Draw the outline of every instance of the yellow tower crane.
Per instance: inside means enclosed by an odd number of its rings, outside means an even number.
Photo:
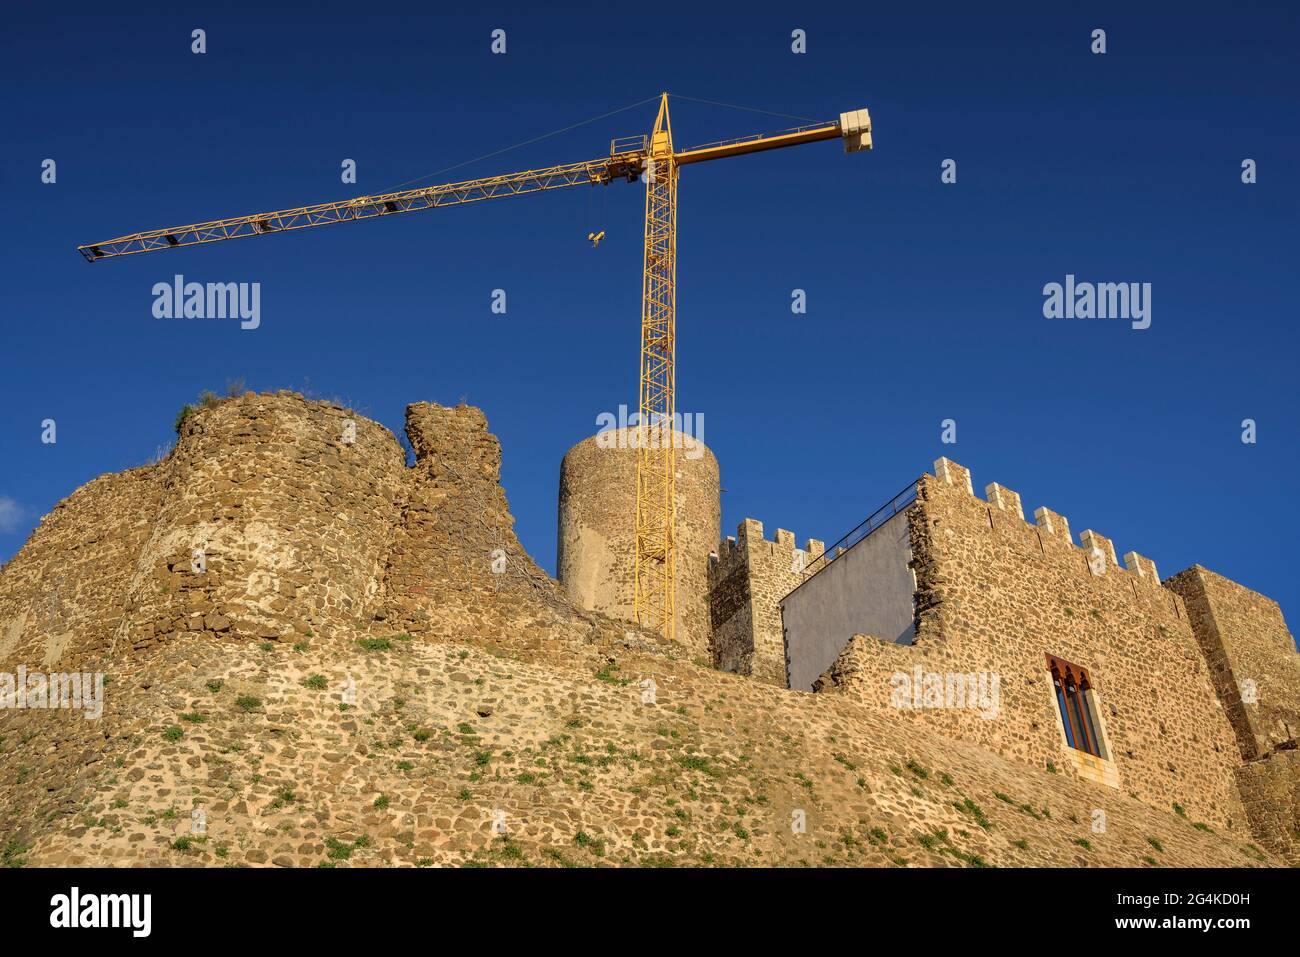
[[[77,250],[90,262],[136,254],[365,219],[571,186],[642,180],[646,184],[635,532],[635,615],[639,623],[673,638],[675,617],[675,492],[677,435],[675,394],[676,236],[678,170],[682,166],[840,137],[847,153],[872,149],[871,126],[867,109],[842,113],[837,120],[708,144],[678,152],[673,147],[667,93],[663,93],[651,135],[613,139],[607,158],[307,206],[144,231],[81,246]]]

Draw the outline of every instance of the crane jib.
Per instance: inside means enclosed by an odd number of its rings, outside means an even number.
[[[615,178],[635,179],[644,161],[644,154],[622,154],[590,161],[352,199],[139,232],[77,248],[88,261],[252,236],[371,218],[571,186],[611,182]]]
[[[634,182],[645,172],[651,144],[645,137],[627,137],[613,142],[610,155],[601,159],[327,203],[139,232],[76,247],[89,262],[164,249],[170,249],[377,217],[585,184],[608,184],[618,180]],[[847,151],[870,149],[870,120],[865,109],[842,114],[838,122],[830,121],[771,134],[762,134],[714,143],[671,153],[673,165],[680,166],[842,137]]]

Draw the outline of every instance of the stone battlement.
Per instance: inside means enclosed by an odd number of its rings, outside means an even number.
[[[779,600],[814,572],[824,553],[824,542],[809,538],[803,548],[797,547],[794,533],[778,528],[772,541],[764,538],[763,523],[749,517],[739,524],[736,536],[726,538],[709,558],[710,645],[715,668],[753,676],[760,680],[786,688],[787,672]]]
[[[1052,536],[1052,541],[1082,551],[1093,574],[1104,574],[1111,568],[1127,572],[1135,578],[1149,585],[1160,585],[1160,580],[1154,561],[1133,551],[1125,553],[1122,567],[1116,556],[1116,549],[1110,539],[1090,529],[1079,533],[1079,545],[1075,546],[1068,519],[1045,506],[1035,509],[1033,526],[1042,534]],[[985,487],[985,502],[1004,516],[1026,522],[1020,494],[997,483],[991,483]],[[934,477],[939,481],[959,489],[963,488],[975,498],[970,470],[946,458],[940,458],[934,464]]]
[[[823,556],[825,548],[824,541],[808,538],[802,548],[797,547],[795,533],[778,527],[772,540],[765,539],[763,522],[748,517],[738,525],[736,535],[728,537],[719,543],[717,551],[710,556],[710,564],[726,564],[748,560],[751,548],[766,548],[768,554],[774,557],[778,555],[791,557],[793,563],[798,561],[794,558],[795,552],[802,552],[807,567]]]
[[[1120,789],[1156,808],[1181,807],[1201,820],[1255,840],[1293,861],[1300,850],[1295,834],[1300,778],[1294,748],[1300,721],[1300,657],[1275,602],[1196,565],[1162,584],[1152,560],[1130,551],[1120,566],[1112,540],[1089,528],[1075,544],[1066,516],[1044,506],[1027,522],[1019,494],[995,482],[976,497],[969,470],[943,457],[921,480],[915,504],[906,511],[914,574],[915,642],[906,646],[861,632],[841,635],[841,655],[814,685],[817,691],[848,694],[866,706],[1040,767],[1066,771],[1105,788]],[[984,675],[1000,692],[989,709],[900,706],[892,687],[905,675]],[[1087,677],[1099,751],[1086,752],[1068,742],[1046,660],[1065,661]],[[817,577],[798,594],[814,615],[830,584]]]

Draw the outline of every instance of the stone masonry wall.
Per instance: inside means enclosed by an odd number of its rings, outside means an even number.
[[[404,468],[403,452],[387,429],[333,404],[307,402],[292,392],[247,394],[196,409],[182,424],[175,448],[161,463],[92,482],[58,505],[0,576],[0,626],[8,636],[0,653],[34,663],[37,643],[46,648],[45,664],[57,663],[47,648],[61,642],[60,630],[77,637],[62,649],[76,654],[139,651],[186,633],[280,640],[339,627],[355,619],[377,592],[380,566],[396,518]],[[57,621],[44,619],[42,609],[50,604],[67,606]],[[355,424],[355,442],[343,441],[347,422]],[[195,550],[203,552],[203,566],[195,566]]]
[[[1235,731],[1244,764],[1237,774],[1245,810],[1261,843],[1293,862],[1300,863],[1300,753],[1296,749],[1300,723],[1300,656],[1277,603],[1200,566],[1193,566],[1165,583],[1183,599],[1219,695]]]
[[[407,478],[403,510],[383,576],[381,609],[374,615],[375,625],[416,635],[455,639],[476,635],[511,647],[555,652],[601,638],[613,640],[626,636],[627,628],[599,614],[590,614],[571,606],[556,582],[534,563],[516,538],[508,502],[500,483],[501,447],[481,410],[466,405],[452,408],[422,402],[407,407],[407,434],[417,459]]]
[[[11,660],[48,668],[60,662],[66,654],[78,655],[107,648],[121,624],[132,581],[136,560],[152,530],[167,466],[152,465],[95,478],[54,507],[20,551],[0,571],[0,664]]]
[[[404,474],[404,453],[388,429],[334,404],[305,402],[294,393],[247,394],[195,412],[187,419],[169,463],[168,491],[152,535],[136,567],[140,582],[128,611],[134,621],[128,637],[136,651],[182,632],[215,633],[230,631],[241,637],[287,641],[348,627],[376,597],[382,564],[397,517]],[[207,572],[192,572],[192,551],[204,550]]]
[[[1036,526],[1025,522],[1018,495],[998,485],[989,485],[986,502],[973,496],[967,470],[941,459],[933,476],[924,476],[909,518],[917,584],[916,644],[904,647],[868,636],[856,636],[816,687],[850,693],[873,707],[1032,764],[1118,787],[1151,806],[1167,810],[1176,803],[1197,820],[1242,832],[1246,824],[1233,773],[1239,761],[1232,732],[1180,597],[1161,586],[1152,562],[1133,552],[1125,556],[1128,569],[1118,567],[1110,540],[1087,530],[1081,537],[1087,547],[1075,546],[1064,516],[1039,508]],[[1087,669],[1093,681],[1100,729],[1111,761],[1095,761],[1066,744],[1045,659],[1049,653]],[[909,707],[914,698],[892,694],[918,673],[998,678],[996,714],[985,716],[978,707]]]
[[[161,463],[94,480],[57,505],[0,574],[0,665],[41,667],[146,651],[182,636],[294,642],[361,630],[493,634],[508,642],[626,640],[628,628],[572,609],[519,545],[499,479],[500,447],[480,410],[420,404],[408,408],[408,431],[418,462],[407,470],[403,450],[389,430],[340,406],[282,392],[238,396],[198,408],[183,422],[175,449]],[[204,566],[195,566],[195,550],[202,550]]]
[[[1300,750],[1282,750],[1250,762],[1237,769],[1238,785],[1251,827],[1260,844],[1294,865],[1300,865]]]
[[[722,670],[750,676],[784,688],[788,686],[785,648],[780,609],[780,600],[807,578],[808,572],[824,554],[824,542],[809,538],[804,549],[796,549],[794,533],[778,528],[774,541],[764,540],[762,523],[746,518],[738,527],[736,538],[721,542],[716,558],[711,558],[708,575],[712,634],[713,665]]]
[[[1219,693],[1238,735],[1243,758],[1248,761],[1280,749],[1293,748],[1300,733],[1300,655],[1277,603],[1198,565],[1170,578],[1165,585],[1182,597]]]
[[[356,658],[359,637],[396,636],[389,646],[411,648],[410,636],[455,636],[515,662],[540,658],[591,674],[629,648],[660,657],[670,650],[650,634],[568,605],[553,582],[521,550],[498,478],[501,451],[480,410],[420,404],[408,408],[408,432],[418,460],[413,469],[389,430],[342,407],[285,392],[208,402],[184,419],[175,449],[160,463],[91,481],[57,505],[0,573],[0,673],[83,672],[104,674],[104,711],[99,721],[66,711],[0,708],[0,845],[59,821],[80,820],[87,792],[103,780],[105,751],[139,741],[153,713],[140,704],[155,678],[140,678],[165,661],[189,683],[204,660],[265,677],[272,658],[302,661],[319,654]],[[167,793],[201,766],[197,757],[161,777],[156,762],[139,771]],[[171,680],[152,694],[174,703],[177,688]],[[195,548],[204,550],[205,571],[191,565]],[[260,748],[275,741],[279,726],[259,738]],[[505,560],[493,571],[496,549]]]
[[[339,641],[265,651],[246,642],[181,639],[121,663],[99,722],[68,712],[0,711],[0,841],[7,862],[33,866],[273,867],[588,866],[1120,867],[1153,869],[1149,882],[1169,882],[1155,868],[1270,866],[1279,861],[1222,830],[1206,833],[1169,811],[1149,808],[1124,794],[1026,765],[870,711],[846,696],[798,694],[661,656],[617,655],[618,675],[654,677],[659,703],[646,704],[640,686],[601,679],[592,663],[578,669],[498,651],[475,641],[403,641],[373,653]],[[205,839],[177,848],[191,806],[206,812]],[[1110,827],[1101,835],[1090,827],[1094,809],[1105,810]],[[339,707],[347,681],[359,692],[346,711]],[[790,828],[794,808],[805,813],[806,832]],[[508,825],[508,846],[493,827],[501,813]],[[179,741],[159,733],[173,724],[186,729]],[[235,703],[243,695],[262,702],[251,712]],[[334,851],[340,841],[354,849],[343,859]],[[178,715],[202,715],[197,727]]]

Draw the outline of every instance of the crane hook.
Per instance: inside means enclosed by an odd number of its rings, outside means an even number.
[[[598,232],[589,232],[587,239],[592,243],[593,248],[598,247],[599,243],[605,236],[605,230],[601,230]]]

